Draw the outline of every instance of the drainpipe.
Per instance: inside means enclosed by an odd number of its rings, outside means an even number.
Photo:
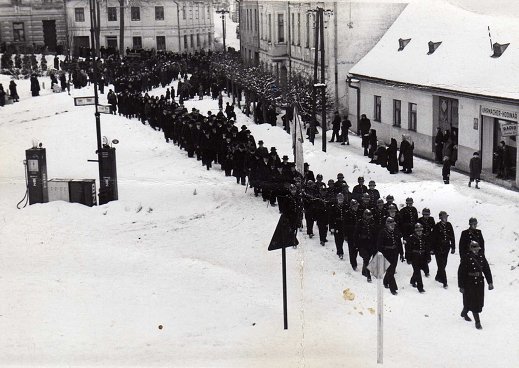
[[[291,78],[292,62],[291,53],[292,39],[294,36],[292,33],[292,26],[290,5],[291,5],[289,0],[288,3],[287,7],[288,29],[288,33],[289,37],[288,42],[288,69],[287,84],[290,85]]]
[[[180,26],[180,11],[179,4],[177,1],[173,0],[173,3],[175,3],[177,8],[177,19],[178,37],[178,45],[179,49],[178,52],[181,53],[181,43]]]
[[[339,110],[339,93],[338,70],[338,31],[337,16],[338,12],[337,7],[337,2],[334,2],[334,10],[333,14],[334,20],[334,73],[335,95],[335,110]]]
[[[357,98],[356,111],[357,109],[357,123],[356,130],[358,131],[360,123],[360,87],[358,86],[352,85],[352,83],[359,84],[360,80],[348,76],[346,81],[347,81],[349,87],[356,90]]]

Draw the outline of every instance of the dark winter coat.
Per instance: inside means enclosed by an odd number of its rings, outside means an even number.
[[[466,255],[468,256],[462,258],[458,270],[458,287],[463,290],[463,304],[464,308],[475,313],[480,313],[484,305],[484,279],[486,278],[488,284],[493,284],[492,276],[489,265],[484,255],[481,251],[477,254],[475,254],[471,251]]]
[[[439,221],[435,226],[433,230],[432,237],[432,244],[435,254],[444,254],[449,252],[449,250],[455,250],[455,240],[454,231],[451,223]]]
[[[354,241],[359,250],[359,252],[362,258],[366,258],[376,253],[377,232],[377,228],[374,220],[371,217],[370,219],[362,218],[357,224],[354,231],[353,236]]]
[[[396,231],[392,232],[385,228],[379,232],[377,243],[377,250],[381,252],[388,261],[393,264],[398,262],[398,257],[399,255],[403,256],[403,249],[400,234]]]
[[[424,234],[420,235],[420,236],[415,233],[411,234],[406,241],[405,252],[405,257],[408,263],[416,262],[417,263],[424,262],[429,262],[431,258],[430,253],[429,245]]]
[[[414,143],[410,143],[410,142],[406,140],[402,140],[400,147],[400,150],[398,159],[401,166],[405,169],[412,169],[413,167],[413,157]]]
[[[470,229],[463,230],[460,237],[459,244],[459,253],[461,258],[465,257],[469,253],[471,253],[469,246],[471,241],[476,241],[481,248],[481,253],[484,254],[485,250],[484,239],[481,230],[477,229],[473,229],[469,228]]]
[[[482,165],[481,160],[479,157],[472,157],[469,164],[470,174],[470,179],[474,180],[475,179],[479,180],[482,169]]]
[[[418,213],[416,208],[412,206],[406,206],[399,211],[401,218],[401,229],[404,237],[410,236],[414,231],[414,227],[417,222],[418,218]]]
[[[391,137],[391,142],[386,152],[387,152],[388,161],[387,165],[387,169],[390,173],[397,172],[398,172],[398,168],[397,149],[397,143],[395,139]]]
[[[10,94],[11,98],[16,100],[20,98],[19,97],[17,91],[17,84],[12,80],[11,79],[9,86]]]

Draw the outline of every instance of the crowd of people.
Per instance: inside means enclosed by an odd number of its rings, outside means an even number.
[[[300,173],[286,155],[280,157],[275,146],[267,148],[262,140],[257,141],[244,124],[238,129],[233,105],[227,103],[224,110],[222,95],[225,91],[225,81],[210,71],[212,54],[181,55],[169,53],[161,53],[137,60],[104,61],[100,63],[104,83],[113,85],[107,96],[113,114],[135,119],[163,133],[166,143],[172,143],[186,151],[188,157],[197,159],[207,171],[218,165],[226,176],[233,176],[237,184],[244,186],[269,205],[277,208],[287,221],[285,231],[292,246],[298,247],[297,233],[306,228],[307,237],[313,238],[315,226],[319,236],[319,244],[325,247],[331,234],[338,259],[344,259],[344,243],[347,243],[349,263],[355,272],[359,267],[358,258],[362,261],[361,272],[368,282],[372,281],[367,265],[379,250],[390,263],[382,283],[394,295],[399,294],[395,274],[399,261],[409,263],[414,271],[409,283],[421,293],[425,292],[422,276],[429,277],[431,259],[434,254],[437,268],[435,279],[445,288],[449,287],[446,270],[449,254],[454,254],[456,249],[456,237],[446,211],[440,211],[436,222],[428,208],[423,208],[420,215],[411,196],[405,200],[405,206],[399,209],[390,193],[383,199],[373,179],[367,182],[361,175],[351,190],[342,173],[338,173],[336,178],[325,181],[322,174],[314,175],[308,163],[304,163],[304,171]],[[461,316],[469,321],[468,311],[472,311],[477,328],[481,328],[479,314],[482,310],[484,293],[483,282],[485,278],[492,290],[492,276],[484,254],[484,240],[475,218],[470,218],[468,228],[462,232],[458,247],[461,261],[458,273],[458,285],[463,295],[464,306]],[[364,114],[359,127],[364,153],[375,163],[387,167],[390,173],[396,173],[400,164],[404,173],[411,173],[413,165],[412,152],[414,147],[407,136],[403,136],[399,157],[395,138],[387,148],[377,144],[376,132]],[[195,108],[188,112],[183,102],[192,98],[218,100],[219,112],[203,114]],[[348,131],[352,124],[336,115],[331,141],[337,140],[349,145]],[[160,86],[168,89],[161,97],[149,95],[151,90]],[[91,63],[79,70],[89,74],[92,67]],[[336,130],[337,122],[343,129],[342,135]],[[178,80],[176,92],[172,82]]]

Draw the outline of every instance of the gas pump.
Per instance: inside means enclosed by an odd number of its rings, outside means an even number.
[[[41,147],[41,142],[39,147],[34,147],[26,150],[27,183],[28,192],[30,205],[37,203],[44,203],[48,202],[47,172],[46,163],[46,149]]]
[[[100,155],[100,168],[101,174],[99,192],[99,204],[102,205],[111,201],[118,199],[117,173],[116,162],[116,153],[114,148],[104,144]]]

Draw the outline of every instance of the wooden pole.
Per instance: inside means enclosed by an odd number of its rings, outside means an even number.
[[[310,138],[311,143],[314,144],[316,128],[317,124],[316,118],[317,112],[317,91],[315,85],[317,82],[318,67],[319,37],[319,17],[317,11],[315,14],[315,36],[314,45],[315,49],[314,58],[314,67],[313,92],[312,123]]]
[[[282,267],[283,289],[283,301],[284,323],[284,329],[286,330],[288,329],[288,325],[287,304],[287,292],[286,271],[286,251],[284,247],[282,249]]]
[[[380,276],[377,279],[377,364],[383,364],[383,276]],[[378,260],[377,264],[378,274],[383,275],[384,271],[383,264],[384,266],[383,257],[378,256],[380,253],[377,256]]]

